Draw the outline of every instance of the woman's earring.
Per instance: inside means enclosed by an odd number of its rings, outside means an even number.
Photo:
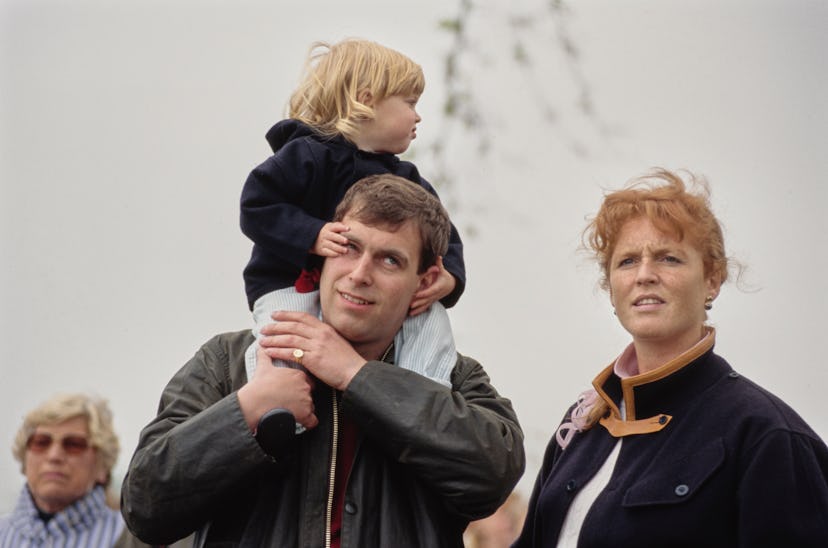
[[[708,311],[712,309],[713,307],[713,300],[714,300],[712,296],[707,296],[704,303],[704,309]]]

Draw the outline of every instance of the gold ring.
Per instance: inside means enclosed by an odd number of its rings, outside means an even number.
[[[301,365],[302,363],[302,359],[304,355],[304,351],[298,348],[293,350],[293,356],[296,362],[297,363]]]

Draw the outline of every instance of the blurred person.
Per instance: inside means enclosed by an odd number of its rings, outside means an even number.
[[[526,507],[524,500],[517,492],[513,492],[494,514],[488,517],[471,522],[464,533],[464,548],[509,548],[519,534],[525,517]]]
[[[81,394],[55,395],[28,413],[16,435],[12,451],[26,479],[13,512],[0,519],[0,548],[38,547],[112,547],[117,541],[126,542],[129,536],[119,513],[107,503],[112,471],[119,452],[119,442],[113,428],[112,414],[106,401]]]
[[[526,523],[514,547],[706,547],[828,547],[828,447],[788,404],[744,376],[713,351],[717,330],[705,323],[730,269],[719,222],[711,210],[707,182],[689,174],[692,190],[679,174],[658,168],[620,190],[606,194],[598,213],[583,234],[595,255],[618,322],[633,337],[630,345],[593,380],[593,389],[582,394],[568,411],[550,442],[529,503]]]
[[[250,330],[218,335],[207,342],[167,385],[162,394],[157,416],[142,432],[122,488],[122,512],[131,530],[142,540],[155,543],[171,542],[196,530],[197,546],[313,547],[462,547],[462,534],[469,522],[493,513],[513,489],[524,469],[523,435],[509,400],[498,394],[479,362],[456,353],[454,365],[442,382],[394,364],[395,337],[409,313],[411,300],[440,276],[437,259],[445,252],[451,231],[448,216],[438,199],[421,187],[390,173],[366,177],[348,189],[333,218],[348,225],[346,253],[325,258],[316,292],[322,316],[294,311],[275,312],[276,322],[263,327],[256,367],[248,377],[244,356],[254,337]],[[296,360],[303,368],[273,367],[271,359]],[[295,421],[307,429],[300,436],[295,434]]]

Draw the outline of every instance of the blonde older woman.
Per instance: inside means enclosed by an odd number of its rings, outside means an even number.
[[[15,438],[13,454],[20,463],[26,481],[12,514],[0,519],[0,547],[38,546],[83,547],[112,547],[124,531],[124,524],[119,513],[107,505],[106,489],[110,482],[111,472],[118,455],[119,443],[113,428],[112,415],[106,402],[80,394],[56,395],[28,413]]]
[[[619,191],[608,194],[585,235],[599,262],[617,319],[632,338],[631,344],[593,380],[593,388],[570,408],[549,444],[530,502],[525,528],[514,547],[642,548],[687,547],[828,547],[828,447],[788,405],[738,372],[713,351],[716,333],[705,321],[729,272],[720,225],[710,208],[706,184],[698,180],[702,192],[690,193],[680,175],[661,169]]]

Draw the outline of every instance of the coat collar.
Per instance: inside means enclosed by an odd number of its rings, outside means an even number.
[[[600,419],[600,423],[615,437],[623,437],[628,435],[653,433],[662,430],[673,419],[672,415],[668,414],[682,394],[693,394],[698,393],[689,385],[698,383],[709,384],[712,380],[711,375],[716,375],[716,371],[703,367],[689,367],[712,350],[715,342],[715,330],[707,326],[705,336],[693,347],[656,369],[645,373],[621,378],[616,372],[616,365],[620,359],[606,367],[593,381],[593,385],[600,398],[604,400],[610,409],[610,414]],[[624,413],[617,406],[623,399]]]

